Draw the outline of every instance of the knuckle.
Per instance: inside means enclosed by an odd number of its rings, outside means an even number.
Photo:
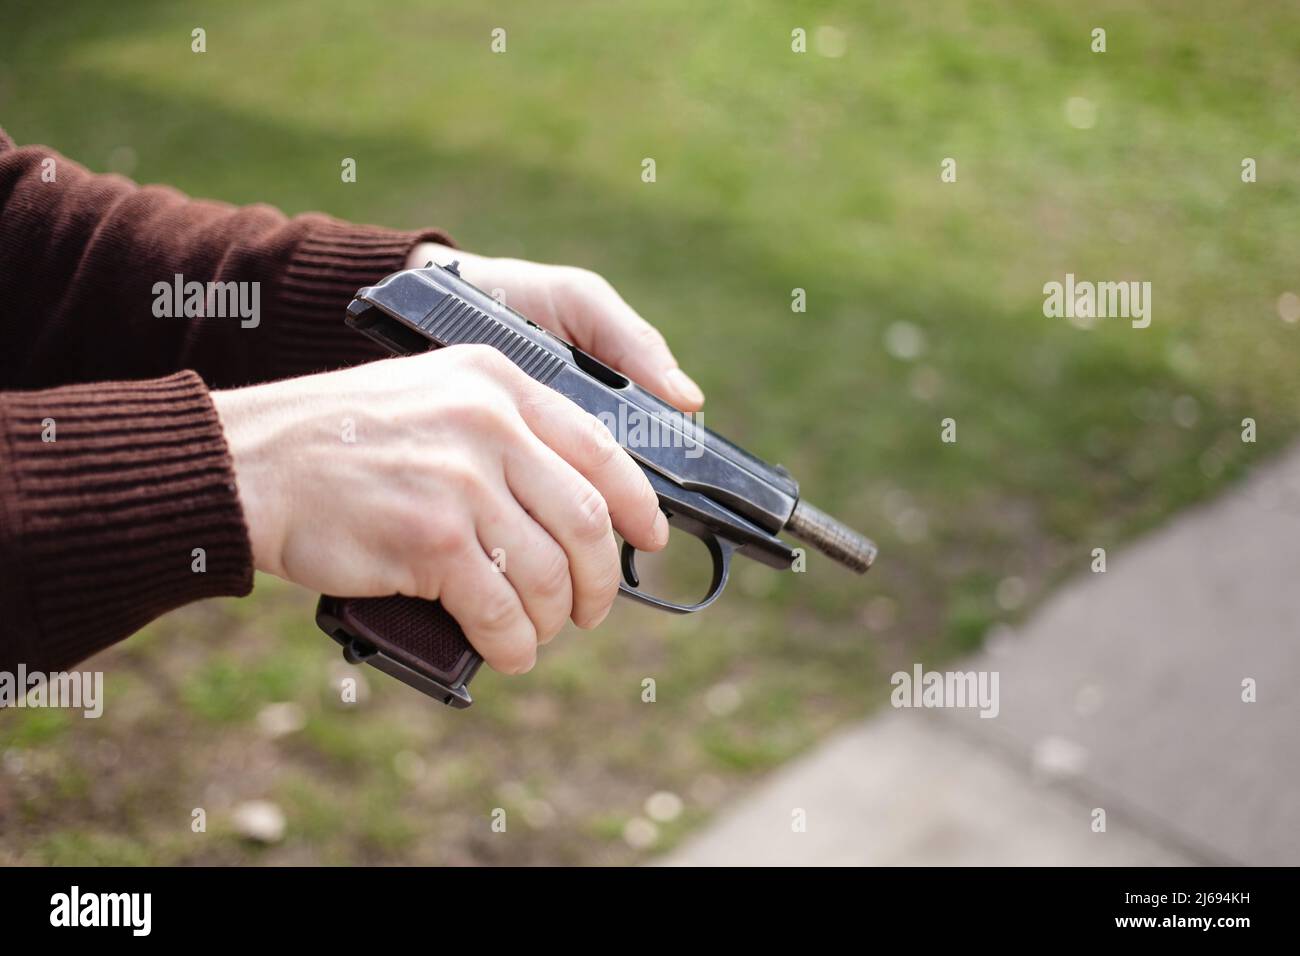
[[[485,484],[484,476],[480,470],[463,461],[456,460],[443,463],[439,470],[439,478],[442,484],[453,493],[454,498],[461,502],[473,502],[479,500]]]
[[[598,273],[582,267],[574,266],[563,266],[562,271],[563,280],[572,286],[579,288],[592,288],[597,287],[605,281]]]
[[[421,513],[410,518],[412,525],[409,538],[416,546],[416,560],[427,561],[430,554],[454,554],[464,551],[468,546],[473,536],[468,523],[449,514]]]
[[[589,594],[587,604],[587,613],[581,621],[574,620],[578,627],[590,630],[603,620],[611,608],[617,596],[621,575],[616,560],[602,564],[599,570],[593,571],[588,586]]]
[[[579,267],[561,267],[556,283],[559,290],[572,301],[589,301],[598,299],[612,291],[612,287],[604,277],[593,271]]]
[[[424,560],[412,560],[404,561],[385,577],[385,581],[390,580],[396,585],[392,588],[385,587],[377,589],[382,592],[394,590],[399,594],[430,600],[437,600],[440,594],[441,579],[436,562],[429,562],[426,555]]]
[[[496,593],[485,595],[476,603],[476,622],[481,629],[491,634],[496,635],[512,630],[518,622],[519,616],[518,603],[511,592],[499,590]]]
[[[612,530],[609,508],[604,498],[593,486],[588,485],[579,495],[576,501],[576,534],[582,542],[589,544],[603,540]]]
[[[597,578],[595,592],[599,599],[602,612],[608,610],[617,596],[622,578],[617,559],[612,556],[610,560],[603,565],[603,571]]]
[[[554,611],[545,614],[535,625],[537,632],[537,643],[543,645],[547,644],[557,636],[562,629],[567,619],[567,614]]]
[[[528,612],[537,630],[538,642],[544,644],[550,641],[563,627],[571,612],[573,604],[573,589],[568,557],[562,548],[553,544],[548,550],[548,554],[535,571],[532,582],[532,599],[528,600]]]
[[[461,359],[469,377],[482,381],[488,380],[500,385],[516,382],[522,374],[514,363],[498,349],[490,345],[478,343],[468,343],[451,347],[460,351]]]
[[[667,340],[659,329],[647,322],[642,321],[637,323],[632,333],[633,339],[636,344],[643,348],[655,350],[667,348]]]
[[[560,548],[551,548],[551,552],[540,567],[537,576],[537,585],[541,593],[549,596],[556,595],[562,595],[570,589],[570,570],[566,554]]]
[[[462,400],[446,410],[447,419],[463,430],[476,436],[487,435],[500,437],[513,431],[515,415],[509,402],[490,393],[475,400]]]
[[[489,345],[477,343],[469,343],[455,346],[466,363],[479,368],[494,369],[506,360],[499,350]]]
[[[527,421],[530,417],[554,414],[558,395],[530,378],[521,383],[522,387],[515,400],[515,407],[521,417]]]
[[[434,562],[429,562],[427,557],[408,573],[415,589],[411,591],[402,590],[398,592],[433,601],[440,600],[446,585],[445,580],[439,569]]]
[[[641,480],[639,485],[640,505],[644,519],[648,525],[653,526],[661,509],[659,497],[642,472],[639,476]]]
[[[583,432],[581,453],[586,461],[594,468],[602,468],[610,463],[621,450],[619,444],[606,426],[598,419],[593,416],[588,416],[588,422]]]

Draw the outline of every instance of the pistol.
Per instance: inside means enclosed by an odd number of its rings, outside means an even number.
[[[532,378],[562,394],[605,424],[645,473],[671,526],[702,540],[712,558],[712,578],[705,596],[693,605],[670,601],[641,590],[634,547],[622,544],[620,595],[670,613],[695,613],[713,604],[727,584],[732,556],[739,554],[779,570],[790,570],[798,555],[777,533],[785,531],[857,573],[869,570],[877,549],[870,540],[801,499],[797,482],[782,466],[769,464],[706,428],[608,366],[517,313],[460,277],[457,262],[399,271],[358,292],[347,310],[346,323],[399,356],[460,344],[492,345]],[[347,662],[366,663],[451,706],[464,709],[473,702],[467,687],[482,661],[455,620],[437,602],[402,596],[357,598],[321,596],[316,615],[318,625],[341,645]]]

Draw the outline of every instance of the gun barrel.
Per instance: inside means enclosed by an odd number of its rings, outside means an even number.
[[[805,501],[799,500],[785,527],[786,531],[817,549],[832,559],[860,574],[866,572],[875,560],[877,549],[872,541],[846,525]]]

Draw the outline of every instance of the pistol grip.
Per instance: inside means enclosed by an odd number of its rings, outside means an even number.
[[[439,602],[394,595],[380,598],[345,598],[322,596],[318,604],[316,619],[321,628],[343,646],[345,658],[352,663],[367,663],[450,706],[464,708],[473,703],[467,687],[482,661],[458,624]]]

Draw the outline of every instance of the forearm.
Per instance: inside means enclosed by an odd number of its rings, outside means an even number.
[[[45,671],[63,669],[123,638],[170,609],[205,597],[246,594],[252,587],[252,561],[225,440],[205,386],[191,371],[161,379],[74,386],[28,392],[0,393],[0,629],[0,670],[13,671],[18,663]]]
[[[377,357],[379,352],[342,324],[345,307],[356,289],[402,267],[418,240],[451,241],[438,230],[407,232],[345,223],[317,213],[291,218],[268,206],[237,207],[189,198],[171,188],[137,185],[119,176],[94,174],[43,146],[15,149],[0,130],[0,300],[7,304],[0,316],[0,388],[38,388],[75,382],[161,376],[183,368],[195,369],[211,386],[233,386],[334,368]],[[160,288],[174,289],[177,283],[236,283],[245,305],[256,303],[257,315],[185,315],[182,301],[160,302]]]

